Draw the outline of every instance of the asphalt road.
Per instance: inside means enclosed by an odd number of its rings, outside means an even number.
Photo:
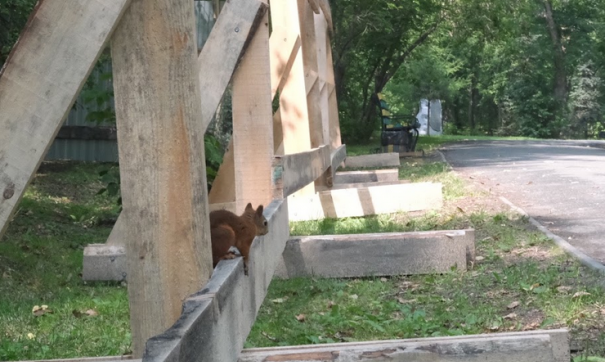
[[[573,246],[599,262],[605,265],[605,149],[580,146],[575,143],[552,142],[502,141],[477,142],[473,141],[449,145],[442,150],[447,160],[457,172],[470,177],[488,187],[496,195],[503,196],[522,209],[552,232],[563,238]]]

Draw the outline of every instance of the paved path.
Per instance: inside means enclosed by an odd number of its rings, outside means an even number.
[[[448,161],[457,172],[470,177],[490,188],[496,195],[503,196],[522,209],[555,234],[565,239],[573,246],[601,263],[605,265],[605,149],[577,146],[581,143],[510,141],[476,141],[447,145],[442,151]]]

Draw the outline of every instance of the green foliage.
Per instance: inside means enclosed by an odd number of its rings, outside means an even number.
[[[5,62],[11,49],[17,40],[21,32],[27,21],[28,17],[37,1],[38,0],[3,0],[0,6],[0,68],[2,68],[1,64]]]

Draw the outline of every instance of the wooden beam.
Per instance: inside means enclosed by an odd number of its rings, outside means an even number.
[[[327,23],[329,31],[332,33],[334,32],[333,22],[332,17],[330,5],[328,0],[317,0],[319,3],[319,5]]]
[[[279,102],[279,110],[282,123],[283,146],[284,154],[291,154],[308,151],[311,147],[309,124],[309,117],[306,98],[305,77],[302,52],[298,52],[280,95]],[[297,0],[283,0],[271,2],[271,18],[274,31],[280,31],[291,37],[300,36],[300,27]],[[309,185],[299,191],[299,194],[314,194],[314,185]]]
[[[236,213],[240,214],[244,211],[246,204],[250,202],[255,206],[260,204],[267,205],[273,199],[272,178],[272,164],[274,152],[273,137],[271,83],[271,76],[269,42],[269,23],[268,14],[265,14],[261,25],[256,32],[241,64],[233,78],[233,130],[235,193]]]
[[[446,362],[480,360],[487,362],[566,362],[570,361],[569,346],[569,333],[567,329],[541,330],[523,332],[497,333],[443,337],[340,343],[247,349],[242,352],[239,362],[280,361],[284,362],[305,361],[333,361],[337,362],[352,361],[395,362],[422,362],[427,361]]]
[[[459,271],[466,271],[468,265],[474,262],[475,248],[475,233],[473,229],[453,230],[414,232],[376,233],[340,235],[326,235],[291,238],[287,243],[283,256],[283,261],[276,272],[276,276],[282,278],[308,277],[331,278],[344,278],[446,273],[455,268]]]
[[[0,150],[0,233],[0,237],[4,234],[9,221],[24,192],[52,143],[64,119],[69,112],[79,92],[130,1],[126,0],[101,0],[93,2],[79,0],[39,1],[26,26],[0,72]]]
[[[312,183],[324,173],[330,166],[330,147],[327,145],[317,148],[310,151],[282,156],[275,156],[274,171],[274,183],[279,191],[275,197],[284,198]]]
[[[312,220],[326,218],[358,217],[369,215],[402,212],[417,211],[441,208],[443,203],[442,188],[441,183],[411,183],[397,185],[375,186],[353,189],[336,189],[322,192],[312,195],[289,200],[290,212],[290,221]]]
[[[143,354],[144,344],[148,338],[165,330],[180,317],[182,301],[207,280],[212,272],[212,258],[208,219],[206,171],[200,164],[204,159],[204,129],[199,125],[202,115],[200,90],[196,60],[197,52],[195,40],[193,11],[179,0],[133,0],[115,33],[112,44],[113,73],[117,123],[120,143],[119,151],[123,212],[127,232],[125,236],[128,265],[128,285],[133,346],[133,355],[138,358]]]
[[[236,361],[253,324],[279,261],[289,234],[288,214],[286,200],[275,200],[266,208],[264,214],[268,221],[270,231],[267,235],[256,238],[252,245],[249,263],[249,276],[244,275],[242,258],[219,262],[210,280],[202,290],[186,299],[183,304],[183,313],[178,321],[164,333],[150,339],[147,343],[144,360],[157,362],[226,361]]]
[[[199,81],[202,92],[202,128],[204,132],[212,119],[239,62],[255,32],[263,22],[268,6],[263,1],[255,0],[232,0],[225,3],[207,41],[204,46],[197,60]]]
[[[322,14],[314,15],[314,20],[316,39],[318,71],[318,75],[320,80],[320,94],[319,105],[321,112],[321,120],[324,138],[326,141],[330,139],[329,108],[329,97],[327,84],[326,80],[328,75],[327,66],[328,68],[327,59],[327,51],[326,47],[328,46],[327,37],[327,24],[325,18]]]
[[[347,156],[346,151],[346,145],[342,145],[337,148],[333,150],[330,156],[330,176],[328,184],[329,188],[333,186],[336,173],[338,169],[343,163]]]
[[[201,103],[202,115],[200,119],[202,132],[205,132],[212,119],[244,51],[251,37],[260,24],[268,8],[266,4],[257,0],[232,0],[224,5],[207,41],[198,57],[197,63],[201,94]],[[229,202],[235,201],[235,192],[233,162],[233,154],[227,152],[215,180],[215,185],[209,196],[210,203]],[[128,240],[125,236],[119,235],[121,240]],[[233,148],[231,143],[229,150]]]
[[[327,34],[325,39],[326,43],[326,76],[325,80],[328,84],[329,127],[330,141],[333,148],[337,148],[342,144],[341,139],[341,134],[340,130],[337,97],[334,86],[335,82],[331,42],[329,34]],[[322,11],[326,17],[327,24],[332,33],[333,31],[331,16],[329,5],[327,0],[319,0]]]
[[[301,41],[300,36],[289,36],[287,32],[282,29],[275,29],[270,36],[270,47],[271,85],[271,99],[273,99],[278,91],[282,90],[286,80],[301,47]]]
[[[320,6],[319,5],[318,0],[308,0],[309,5],[312,9],[315,14],[320,14],[321,12]]]

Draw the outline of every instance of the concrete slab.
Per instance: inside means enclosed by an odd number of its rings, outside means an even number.
[[[126,251],[124,246],[112,244],[90,244],[84,248],[82,279],[88,281],[121,281],[126,279],[127,275],[127,264]]]
[[[376,154],[365,155],[355,156],[348,156],[345,160],[345,166],[348,168],[377,167],[394,166],[399,167],[400,165],[399,153],[380,153]]]
[[[334,176],[334,184],[359,183],[367,182],[388,181],[399,181],[398,169],[384,169],[382,170],[354,171],[344,171],[336,172]]]
[[[360,188],[363,188],[375,186],[395,185],[402,184],[408,184],[412,182],[409,180],[399,180],[395,181],[380,181],[372,182],[350,183],[336,184],[330,189],[334,190],[341,189]]]
[[[324,191],[308,196],[294,195],[288,198],[290,212],[289,217],[291,221],[315,220],[329,217],[334,218],[351,217],[400,212],[417,211],[441,208],[443,203],[442,188],[441,183],[410,183],[404,184],[345,189],[340,189]]]
[[[293,238],[288,241],[283,254],[283,258],[276,271],[275,275],[280,278],[309,277],[313,276],[337,278],[423,274],[448,272],[455,267],[466,271],[467,264],[474,260],[475,240],[474,229],[441,231],[339,235],[330,235]]]

